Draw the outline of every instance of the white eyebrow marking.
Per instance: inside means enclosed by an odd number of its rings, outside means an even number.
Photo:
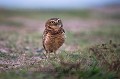
[[[60,20],[59,18],[57,21]]]
[[[49,20],[52,21],[56,21],[54,20]]]

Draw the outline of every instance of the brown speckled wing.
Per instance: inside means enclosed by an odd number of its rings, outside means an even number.
[[[45,39],[47,34],[47,30],[45,29],[43,33],[43,38],[42,36],[43,41],[41,42],[43,42],[43,46],[46,51],[45,46]]]

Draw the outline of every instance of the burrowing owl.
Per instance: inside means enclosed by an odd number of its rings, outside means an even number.
[[[52,18],[48,20],[45,25],[45,28],[43,36],[43,46],[46,52],[46,57],[48,53],[48,57],[51,55],[49,54],[53,52],[55,55],[56,57],[56,51],[61,47],[65,40],[65,30],[64,32],[62,21],[58,18]]]

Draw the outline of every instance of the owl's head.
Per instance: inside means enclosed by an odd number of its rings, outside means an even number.
[[[46,22],[45,27],[50,29],[57,30],[59,30],[62,26],[63,28],[63,25],[61,19],[57,18],[52,18],[50,19]]]

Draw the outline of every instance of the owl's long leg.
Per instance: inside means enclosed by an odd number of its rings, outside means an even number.
[[[48,52],[48,58],[50,58],[50,52]]]
[[[46,59],[47,59],[47,54],[48,53],[44,54]]]
[[[45,56],[47,60],[48,56],[49,52],[47,50]]]
[[[57,59],[57,57],[56,50],[55,52],[54,50],[54,54]]]
[[[45,53],[43,53],[46,59],[47,59],[47,54]]]
[[[50,52],[48,51],[46,51],[46,58],[50,58]]]

